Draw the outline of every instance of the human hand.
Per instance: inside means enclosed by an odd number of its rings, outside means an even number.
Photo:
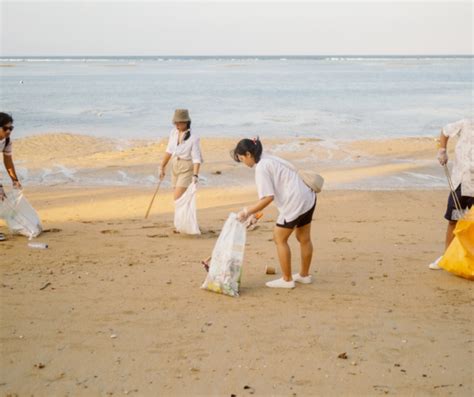
[[[165,177],[165,170],[164,168],[160,168],[159,171],[159,178],[161,182]]]
[[[241,222],[242,222],[246,221],[249,216],[249,215],[247,207],[244,207],[237,215],[237,219]]]
[[[199,182],[199,176],[197,175],[193,175],[192,182],[196,184]]]
[[[22,188],[22,187],[21,183],[17,180],[15,181],[13,181],[12,184],[13,188],[16,189],[21,190]]]
[[[447,150],[444,148],[440,148],[438,152],[438,156],[437,156],[439,163],[443,166],[447,164],[448,160]]]

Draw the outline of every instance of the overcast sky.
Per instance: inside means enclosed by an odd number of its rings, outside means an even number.
[[[454,1],[402,1],[290,2],[237,2],[223,1],[219,2],[181,1],[168,2],[116,1],[8,1],[0,0],[1,23],[0,34],[0,55],[5,56],[36,55],[243,55],[369,54],[472,54],[473,8],[471,1],[458,2]]]

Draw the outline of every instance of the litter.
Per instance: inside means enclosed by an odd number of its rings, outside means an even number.
[[[21,190],[13,189],[7,196],[7,198],[0,202],[0,217],[6,221],[7,225],[13,234],[17,234],[25,236],[31,239],[40,235],[43,229],[39,218],[36,212],[26,199]]]
[[[240,282],[246,238],[246,227],[237,218],[237,214],[231,213],[225,223],[213,250],[210,262],[208,274],[201,288],[234,297],[239,295]]]
[[[175,201],[175,206],[174,225],[177,232],[186,234],[197,235],[201,234],[197,221],[196,206],[196,195],[197,187],[195,183],[192,183],[181,197]]]

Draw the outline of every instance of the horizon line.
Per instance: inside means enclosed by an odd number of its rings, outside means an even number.
[[[256,54],[202,54],[198,55],[188,54],[183,55],[171,54],[156,54],[152,55],[134,54],[95,55],[89,54],[85,54],[73,55],[69,54],[53,55],[48,54],[40,55],[0,55],[0,58],[19,58],[58,57],[68,57],[72,58],[79,57],[85,58],[102,57],[110,58],[115,57],[289,57],[335,57],[339,56],[352,57],[395,57],[399,56],[408,57],[417,57],[421,56],[428,57],[441,57],[445,56],[454,57],[474,57],[474,54],[451,54],[447,53],[441,54],[430,54],[426,53],[414,54],[372,54],[368,53],[362,54],[349,54],[340,53],[336,54]]]

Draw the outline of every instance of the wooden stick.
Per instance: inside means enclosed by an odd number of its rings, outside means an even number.
[[[160,187],[162,181],[160,180],[152,198],[152,199],[146,212],[145,219],[147,219],[149,215],[151,209],[156,196]]]

